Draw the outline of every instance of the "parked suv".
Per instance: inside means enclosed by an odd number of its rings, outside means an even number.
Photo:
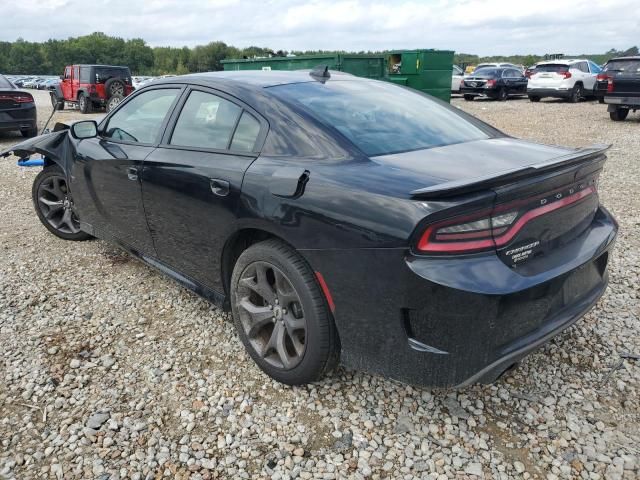
[[[95,108],[106,107],[107,112],[111,110],[133,91],[130,69],[124,66],[94,65],[71,65],[66,67],[60,83],[51,93],[52,104],[60,111],[64,108],[65,102],[76,104],[82,113],[89,113]]]
[[[601,71],[600,67],[590,60],[583,59],[563,60],[565,59],[542,62],[538,63],[530,76],[527,91],[528,97],[534,103],[545,97],[564,98],[574,103],[587,96],[594,96],[595,83],[597,74]]]
[[[596,94],[599,98],[603,98],[604,102],[608,104],[608,111],[612,120],[617,121],[621,121],[625,120],[630,110],[636,111],[640,109],[640,56],[612,58],[605,65],[602,72],[597,77]]]

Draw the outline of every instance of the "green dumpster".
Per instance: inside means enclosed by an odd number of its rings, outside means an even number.
[[[415,50],[413,51],[395,51],[387,54],[388,80],[395,83],[408,86],[449,102],[451,95],[451,84],[452,70],[454,51],[428,50]]]
[[[453,56],[454,51],[425,50],[414,50],[412,51],[398,51],[382,54],[365,55],[351,54],[328,54],[301,56],[246,59],[226,59],[221,62],[225,71],[244,70],[304,70],[326,65],[331,70],[340,71],[362,77],[387,81],[411,87],[439,98],[450,102]]]

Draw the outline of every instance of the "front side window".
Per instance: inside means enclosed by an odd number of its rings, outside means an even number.
[[[170,141],[172,145],[196,148],[213,149],[227,149],[242,110],[240,107],[229,101],[215,95],[198,91],[192,91],[185,103],[178,119]]]
[[[443,105],[417,92],[384,82],[359,80],[355,81],[338,81],[330,80],[323,84],[319,82],[310,82],[273,86],[266,90],[287,103],[291,103],[305,110],[326,126],[337,130],[368,156],[375,156],[424,149],[489,138],[488,132],[465,118],[452,107]]]
[[[64,78],[66,79],[70,79],[71,77],[71,67],[66,67],[65,69]]]
[[[107,138],[129,142],[144,143],[153,143],[159,138],[162,125],[173,103],[180,91],[177,87],[169,89],[155,89],[137,95],[117,110],[109,120],[104,135]]]

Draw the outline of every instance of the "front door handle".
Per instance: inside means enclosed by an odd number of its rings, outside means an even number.
[[[138,169],[134,167],[131,167],[127,168],[127,176],[129,180],[136,181],[138,180]]]
[[[211,190],[215,195],[219,196],[224,197],[228,195],[230,191],[230,185],[228,181],[220,179],[215,179],[210,179],[210,186]]]

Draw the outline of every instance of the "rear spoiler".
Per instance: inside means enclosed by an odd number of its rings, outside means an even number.
[[[461,180],[450,181],[411,191],[409,195],[422,199],[430,199],[454,196],[505,185],[526,177],[544,172],[594,160],[602,156],[613,145],[601,144],[594,145],[578,149],[570,153],[522,168],[508,170],[490,175]]]

